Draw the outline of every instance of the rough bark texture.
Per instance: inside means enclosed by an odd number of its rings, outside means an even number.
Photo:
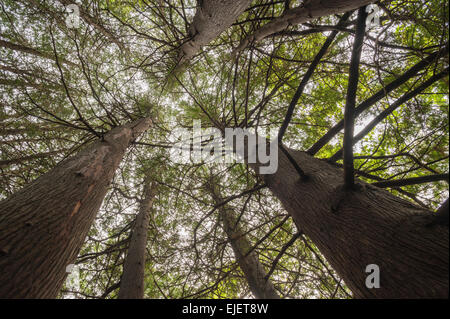
[[[148,228],[154,198],[156,194],[156,183],[151,183],[147,180],[144,186],[144,191],[140,205],[140,209],[135,221],[127,256],[125,260],[118,298],[121,299],[144,299],[144,276],[146,256],[146,252]]]
[[[245,236],[245,232],[238,226],[238,217],[233,210],[225,205],[218,208],[223,227],[224,230],[231,244],[237,263],[243,272],[246,279],[249,285],[249,287],[255,298],[260,299],[278,299],[280,298],[270,279],[266,279],[267,273],[259,260],[258,255],[254,251],[247,255],[252,246]],[[213,198],[217,204],[223,202],[223,198],[221,197],[218,188],[210,185],[210,191]]]
[[[441,225],[428,226],[433,220],[435,214],[397,197],[386,191],[357,180],[358,190],[350,191],[343,191],[343,170],[324,161],[312,157],[303,152],[288,150],[291,154],[310,177],[308,181],[301,181],[291,164],[283,153],[279,151],[279,169],[274,175],[261,175],[271,190],[280,200],[287,211],[291,214],[299,229],[309,236],[352,291],[357,298],[448,298],[449,228]],[[368,264],[377,264],[380,268],[380,288],[367,289],[365,282],[368,275],[365,271]],[[259,166],[253,163],[254,169]]]
[[[307,0],[299,7],[288,10],[281,16],[268,23],[257,30],[252,34],[244,39],[236,49],[235,48],[234,55],[245,49],[250,43],[259,41],[273,34],[284,30],[292,25],[297,25],[320,17],[347,12],[369,4],[375,2],[374,0]]]
[[[179,60],[178,66],[184,64],[194,57],[195,55],[199,53],[202,46],[206,45],[215,39],[224,31],[231,26],[250,4],[253,0],[205,0],[199,1],[201,5],[197,10],[192,23],[191,22],[189,33],[190,39],[180,47]]]
[[[437,211],[436,214],[434,221],[429,225],[430,227],[438,224],[447,226],[448,228],[449,224],[449,199],[447,199],[441,206]]]
[[[147,118],[114,129],[104,136],[104,140],[95,143],[75,156],[64,161],[53,169],[10,197],[0,203],[0,298],[55,298],[60,290],[66,277],[66,267],[74,261],[82,245],[105,195],[109,184],[130,142],[151,126],[151,120]]]

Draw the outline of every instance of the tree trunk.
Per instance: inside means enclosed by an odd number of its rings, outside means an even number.
[[[146,256],[147,236],[151,210],[152,210],[153,201],[156,194],[156,184],[152,183],[150,186],[150,181],[146,180],[142,199],[140,205],[140,209],[135,221],[127,256],[125,260],[118,298],[121,299],[144,299],[144,275]]]
[[[245,232],[238,226],[238,218],[233,210],[225,205],[221,205],[218,209],[224,230],[230,242],[236,258],[237,263],[243,272],[251,291],[255,298],[260,299],[278,299],[280,298],[271,281],[269,278],[265,279],[267,274],[255,251],[254,251],[247,255],[247,254],[253,246],[251,244],[245,236]],[[216,186],[210,185],[209,189],[216,204],[220,204],[223,200]]]
[[[447,226],[439,225],[430,226],[435,214],[397,197],[386,191],[358,180],[358,191],[343,191],[343,171],[335,166],[299,151],[288,150],[295,160],[310,177],[303,182],[285,155],[279,151],[279,169],[274,175],[260,175],[293,218],[299,228],[311,239],[353,292],[356,298],[448,298],[449,230]],[[380,271],[380,288],[369,289],[366,285],[366,278],[371,274],[365,272],[369,264],[378,264]],[[258,171],[258,164],[249,164]]]
[[[202,46],[206,45],[215,39],[224,31],[232,25],[250,4],[253,0],[202,0],[204,1],[199,1],[200,5],[190,26],[189,33],[190,39],[181,46],[179,54],[179,61],[178,65],[184,64],[198,54]]]
[[[53,169],[7,199],[0,203],[0,298],[55,298],[62,286],[66,277],[66,267],[75,260],[104,197],[111,180],[130,142],[151,126],[151,120],[147,118],[114,129],[105,135],[103,141],[99,141],[73,157],[64,161]]]

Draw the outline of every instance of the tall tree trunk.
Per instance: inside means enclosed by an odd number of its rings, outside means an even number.
[[[197,2],[200,4],[194,17],[193,21],[190,26],[189,33],[190,39],[181,46],[179,53],[179,60],[178,65],[184,64],[198,54],[202,46],[206,45],[215,39],[224,31],[232,25],[250,4],[253,0],[203,0]]]
[[[73,157],[64,161],[53,169],[7,199],[0,203],[0,298],[52,298],[56,297],[66,278],[66,267],[75,260],[106,193],[111,180],[130,142],[151,126],[151,120],[148,117],[114,129],[105,135],[103,141],[99,141]]]
[[[358,180],[358,191],[343,191],[343,171],[335,166],[299,151],[288,150],[295,160],[310,177],[305,181],[301,180],[292,165],[283,153],[279,151],[279,169],[274,175],[261,175],[271,190],[278,198],[297,224],[298,228],[308,235],[353,292],[356,298],[448,298],[449,230],[447,226],[437,224],[430,227],[435,214],[397,197],[386,191]],[[370,273],[366,273],[366,267],[371,264],[379,265],[380,272],[380,288],[366,288],[366,280]],[[258,164],[250,164],[258,171]]]
[[[156,183],[150,183],[150,181],[147,177],[145,184],[139,212],[136,218],[132,233],[131,240],[127,256],[125,260],[118,298],[121,299],[144,299],[144,275],[146,256],[146,252],[148,228],[153,202],[156,192]]]
[[[218,209],[224,230],[230,242],[238,264],[243,272],[251,291],[255,298],[262,299],[278,299],[280,298],[271,281],[269,278],[265,279],[267,274],[263,266],[259,260],[257,253],[254,251],[247,255],[247,253],[251,250],[252,246],[246,237],[244,231],[238,226],[238,217],[233,210],[226,205],[221,205]],[[221,204],[223,200],[216,185],[210,183],[209,190],[216,204]]]

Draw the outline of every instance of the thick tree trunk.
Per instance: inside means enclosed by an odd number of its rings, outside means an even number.
[[[449,230],[447,226],[439,225],[429,226],[436,215],[377,187],[358,181],[358,191],[343,191],[343,171],[335,166],[299,151],[288,150],[296,161],[310,177],[307,181],[302,181],[284,154],[279,151],[279,168],[275,174],[262,176],[272,192],[276,195],[293,218],[299,229],[309,236],[352,291],[357,298],[448,298]],[[378,264],[380,271],[380,288],[369,289],[366,285],[366,278],[371,274],[364,271],[369,264]],[[252,166],[257,169],[257,164]]]
[[[66,278],[66,267],[75,260],[104,197],[114,173],[131,141],[151,126],[151,120],[147,118],[114,129],[105,135],[103,141],[99,141],[73,157],[62,162],[52,170],[10,197],[0,203],[0,298],[52,298],[56,297]]]
[[[250,4],[253,0],[202,0],[198,9],[192,23],[191,22],[189,33],[190,39],[181,46],[179,54],[179,60],[178,65],[184,64],[194,57],[195,55],[199,53],[202,46],[206,45],[215,39],[224,31],[232,25]]]
[[[151,182],[147,179],[144,186],[144,191],[140,205],[140,209],[135,221],[132,233],[131,240],[127,256],[125,260],[118,298],[121,299],[144,299],[144,277],[148,227],[154,198],[156,194],[156,184]]]
[[[224,231],[225,231],[230,242],[238,264],[244,274],[250,289],[255,298],[260,299],[278,299],[280,298],[271,281],[269,278],[265,279],[267,274],[257,255],[254,251],[249,254],[246,254],[251,250],[252,246],[246,237],[244,232],[238,225],[238,217],[232,209],[225,205],[223,205],[218,208]],[[217,188],[211,185],[210,186],[210,192],[217,205],[224,201]]]

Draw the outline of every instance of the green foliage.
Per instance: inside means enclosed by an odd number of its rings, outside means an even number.
[[[178,66],[179,46],[189,39],[188,24],[193,19],[197,2],[193,0],[119,0],[83,1],[82,5],[92,20],[82,19],[80,29],[68,29],[63,8],[52,1],[19,1],[5,0],[0,11],[0,39],[21,46],[20,50],[0,44],[0,160],[20,159],[35,154],[58,151],[58,155],[23,161],[1,168],[0,198],[6,198],[84,147],[112,128],[138,118],[150,116],[154,121],[153,128],[131,146],[118,171],[77,261],[81,269],[78,298],[116,298],[118,289],[110,289],[120,281],[133,222],[139,207],[145,178],[149,178],[159,184],[148,232],[145,296],[149,298],[230,298],[251,297],[245,275],[238,266],[214,201],[205,186],[214,175],[225,199],[263,183],[246,165],[176,164],[170,157],[171,135],[176,128],[192,128],[193,120],[201,120],[202,127],[245,127],[253,130],[280,129],[288,106],[305,74],[339,17],[324,17],[302,25],[289,26],[285,31],[257,42],[232,59],[231,52],[244,37],[283,13],[285,3],[255,1],[256,6],[248,10],[230,27],[187,64]],[[355,168],[378,179],[401,179],[448,172],[449,116],[448,75],[399,107],[355,145]],[[363,50],[356,103],[363,102],[448,41],[448,2],[441,0],[397,0],[383,2],[382,26],[368,31]],[[312,76],[299,101],[284,139],[284,145],[306,151],[343,118],[354,24],[349,22],[339,33]],[[282,296],[290,298],[348,298],[352,295],[310,240],[303,235],[279,260],[270,279]],[[240,216],[239,222],[246,230],[246,238],[253,245],[264,268],[269,269],[283,246],[298,230],[290,218],[279,226],[287,214],[278,200],[266,189],[227,202],[228,207]],[[435,61],[359,116],[355,124],[357,132],[399,98],[449,66],[448,55]],[[448,195],[448,183],[437,182],[424,185],[412,185],[388,191],[434,210]],[[343,146],[341,131],[316,156],[328,159]],[[298,6],[302,1],[291,1],[291,6]]]

